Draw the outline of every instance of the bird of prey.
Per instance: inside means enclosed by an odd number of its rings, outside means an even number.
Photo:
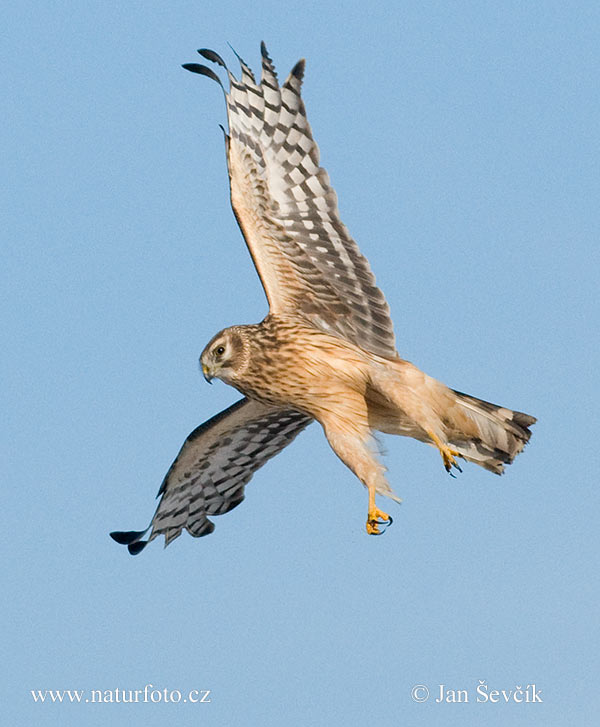
[[[299,61],[281,86],[263,42],[260,82],[240,57],[241,77],[236,79],[216,52],[201,48],[200,55],[224,69],[229,81],[227,91],[216,72],[195,62],[182,67],[215,80],[224,90],[229,128],[225,136],[232,208],[270,304],[268,315],[259,324],[231,326],[216,334],[204,349],[199,360],[206,380],[216,377],[240,391],[245,397],[190,433],[159,489],[160,503],[147,530],[110,533],[134,555],[156,536],[165,535],[165,546],[185,530],[197,538],[215,529],[209,517],[226,513],[244,499],[244,487],[258,469],[290,443],[313,420],[319,422],[332,449],[368,490],[367,533],[377,535],[392,519],[376,506],[376,494],[400,501],[388,483],[373,443],[376,431],[411,437],[437,448],[446,471],[460,470],[457,457],[473,462],[499,475],[524,447],[536,418],[450,389],[398,356],[389,308],[369,265],[338,215],[337,198],[319,158],[300,92],[306,62]]]

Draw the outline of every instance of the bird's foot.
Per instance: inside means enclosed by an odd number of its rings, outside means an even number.
[[[455,456],[461,456],[460,452],[454,450],[442,443],[440,439],[432,432],[428,432],[430,437],[437,447],[441,454],[444,466],[447,472],[454,476],[451,472],[452,467],[453,467],[462,473],[462,470],[456,461]]]
[[[456,468],[459,472],[463,472],[461,468],[456,461],[455,456],[461,456],[459,452],[443,445],[439,447],[440,453],[442,457],[445,469],[450,474],[452,467]]]
[[[377,508],[369,509],[366,525],[367,533],[371,535],[381,535],[393,522],[392,517]],[[384,530],[380,530],[380,526],[385,526]]]

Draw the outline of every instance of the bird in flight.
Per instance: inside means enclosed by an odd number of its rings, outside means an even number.
[[[281,86],[263,42],[260,83],[240,57],[241,77],[236,79],[217,52],[201,48],[200,55],[221,67],[228,78],[228,91],[213,69],[193,62],[182,67],[218,82],[225,94],[229,129],[225,136],[232,208],[270,304],[267,316],[259,324],[231,326],[214,335],[199,359],[205,379],[219,378],[243,394],[243,398],[190,433],[160,486],[158,507],[147,530],[110,533],[134,555],[157,536],[164,535],[166,546],[185,529],[196,538],[215,530],[210,517],[228,512],[244,499],[244,487],[258,469],[289,444],[314,419],[320,424],[333,451],[368,490],[367,533],[378,536],[392,519],[376,505],[376,494],[400,501],[388,483],[373,442],[376,431],[411,437],[437,448],[446,471],[461,470],[457,458],[473,462],[499,475],[527,443],[535,418],[450,389],[398,356],[389,308],[369,265],[338,215],[337,198],[320,160],[301,96],[305,60],[299,61]]]

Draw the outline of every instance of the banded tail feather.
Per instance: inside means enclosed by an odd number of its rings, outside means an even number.
[[[458,431],[454,432],[450,431],[448,436],[449,444],[454,448],[467,460],[475,463],[496,474],[502,474],[506,465],[511,464],[516,456],[521,452],[531,436],[529,428],[536,422],[536,418],[525,413],[508,409],[454,390],[460,412],[470,418],[476,426],[480,436],[462,436]]]

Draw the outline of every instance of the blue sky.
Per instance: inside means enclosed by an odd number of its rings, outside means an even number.
[[[2,10],[4,99],[2,212],[4,547],[4,674],[0,710],[10,725],[308,725],[536,725],[591,724],[595,710],[598,639],[598,485],[598,311],[600,10],[595,2],[518,2],[242,3],[240,2],[20,2]],[[230,210],[221,131],[226,115],[218,86],[181,70],[199,47],[214,48],[233,62],[227,41],[255,68],[263,38],[282,77],[301,56],[307,59],[304,98],[322,160],[339,195],[341,216],[367,256],[392,308],[400,354],[450,386],[539,417],[530,446],[501,479],[470,464],[455,481],[447,476],[435,451],[411,440],[385,437],[390,481],[405,502],[390,509],[396,521],[383,538],[365,534],[366,493],[330,450],[316,424],[250,482],[244,504],[217,520],[214,535],[195,541],[185,534],[164,551],[157,541],[134,559],[107,537],[110,530],[146,527],[161,480],[188,432],[239,396],[225,385],[205,386],[196,361],[206,342],[223,326],[261,320],[266,302]],[[149,684],[160,690],[211,690],[211,704],[33,704],[31,689],[142,690]],[[542,704],[475,703],[478,680],[499,691],[536,683]],[[440,684],[469,693],[469,704],[435,703]],[[426,684],[432,695],[424,704],[412,701],[411,688]]]

